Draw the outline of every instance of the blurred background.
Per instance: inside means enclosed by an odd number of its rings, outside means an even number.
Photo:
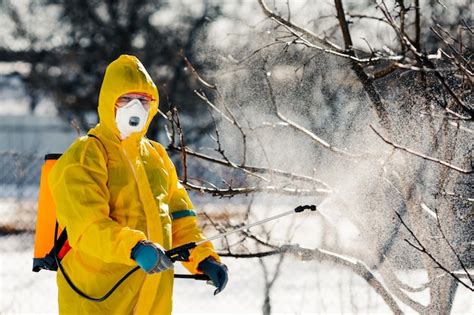
[[[174,313],[276,313],[439,313],[472,314],[473,226],[473,197],[472,1],[329,1],[289,1],[91,0],[0,0],[0,313],[57,313],[55,275],[51,272],[31,273],[40,171],[45,153],[63,153],[75,139],[97,124],[97,99],[106,66],[121,54],[134,54],[141,60],[160,90],[160,111],[148,131],[148,137],[166,146],[200,214],[201,224],[209,236],[309,203],[321,206],[318,213],[289,217],[215,243],[231,272],[227,290],[214,298],[210,286],[186,280],[175,281]],[[403,147],[420,154],[408,155]],[[278,254],[267,253],[278,248]]]

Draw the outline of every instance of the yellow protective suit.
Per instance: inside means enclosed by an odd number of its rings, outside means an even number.
[[[161,244],[166,250],[189,242],[205,239],[197,224],[193,206],[183,186],[179,183],[176,171],[164,148],[159,144],[144,138],[146,130],[158,110],[158,90],[138,58],[132,56],[122,55],[108,66],[100,92],[98,108],[100,123],[88,132],[99,138],[82,137],[75,141],[57,162],[50,175],[49,180],[60,226],[67,228],[69,241],[72,248],[62,260],[62,264],[75,285],[89,296],[101,297],[124,275],[137,265],[130,257],[131,251],[138,241],[147,240]],[[60,314],[170,314],[172,308],[173,270],[148,275],[140,269],[130,277],[104,302],[93,302],[81,297],[70,288],[59,270],[57,276]],[[145,130],[141,134],[136,133],[121,142],[115,122],[115,101],[119,96],[132,92],[146,93],[154,96]],[[198,273],[197,264],[210,255],[219,260],[210,242],[192,249],[189,263],[183,263],[191,273]]]

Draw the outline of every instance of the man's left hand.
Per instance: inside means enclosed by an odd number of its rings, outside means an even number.
[[[198,269],[200,270],[209,277],[214,285],[217,289],[215,290],[214,295],[216,295],[222,291],[225,287],[228,281],[228,271],[227,266],[218,262],[211,257],[208,257],[199,264]]]

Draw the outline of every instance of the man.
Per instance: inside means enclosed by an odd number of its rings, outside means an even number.
[[[135,56],[123,55],[108,66],[100,92],[98,109],[99,123],[87,136],[79,138],[60,158],[48,178],[56,206],[59,225],[67,228],[69,242],[72,248],[62,260],[62,265],[75,285],[82,291],[93,297],[103,296],[123,275],[138,265],[142,268],[126,280],[109,298],[102,302],[93,302],[81,297],[71,289],[60,271],[57,275],[59,307],[60,313],[89,314],[95,313],[112,314],[170,314],[172,309],[173,274],[171,262],[163,251],[186,243],[205,239],[197,224],[196,213],[185,189],[179,182],[174,166],[162,145],[145,138],[147,128],[158,110],[158,90],[140,61]],[[225,288],[227,280],[227,270],[214,250],[211,243],[205,243],[191,250],[189,262],[182,263],[192,273],[206,273],[217,287],[216,294]]]

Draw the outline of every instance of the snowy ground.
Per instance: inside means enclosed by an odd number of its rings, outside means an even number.
[[[357,313],[387,314],[391,312],[372,289],[366,285],[365,281],[346,270],[337,268],[333,266],[311,262],[303,262],[288,258],[285,262],[271,294],[272,302],[272,312],[276,314]],[[0,314],[52,314],[57,313],[55,274],[47,271],[36,273],[31,272],[32,235],[0,237]],[[246,260],[224,259],[230,270],[230,281],[226,290],[216,297],[212,295],[213,289],[202,282],[191,280],[176,280],[174,295],[174,314],[190,314],[194,313],[207,314],[237,313],[242,314],[261,314],[261,305],[263,301],[263,274],[257,259]],[[474,314],[472,294],[460,287],[455,299],[453,314]],[[412,278],[424,278],[420,271],[408,272],[406,276]],[[422,294],[419,299],[426,302],[427,296]],[[410,312],[409,308],[404,310]]]
[[[286,257],[270,295],[273,314],[355,314],[360,313],[389,314],[390,310],[382,300],[365,281],[348,270],[331,265],[297,260],[292,257]],[[31,272],[34,236],[30,234],[0,237],[0,314],[57,314],[57,292],[55,278],[55,273],[46,271],[35,273]],[[200,281],[179,279],[175,280],[174,299],[174,314],[222,314],[227,313],[250,314],[260,314],[264,295],[264,278],[262,268],[258,259],[237,259],[223,258],[230,271],[230,280],[226,289],[217,296],[213,296],[213,288]],[[288,217],[265,225],[266,230],[272,230],[272,242],[277,243],[287,240],[286,230],[294,231],[291,243],[311,248],[316,246],[321,236],[321,231],[318,226],[321,220],[311,212],[292,218]],[[30,211],[20,212],[12,206],[14,200],[0,198],[0,224],[18,224],[18,222],[33,222]],[[453,307],[453,314],[474,314],[473,296],[467,289],[459,287]],[[277,208],[259,207],[253,212],[259,215],[251,218],[252,222],[259,219],[285,211],[287,206],[280,204]],[[401,278],[410,279],[411,284],[423,284],[427,275],[421,271],[406,271]],[[220,204],[216,201],[212,205],[199,207],[209,213],[231,206],[227,201]],[[268,257],[264,259],[272,277],[277,257]],[[344,229],[345,242],[350,243],[351,234],[340,218],[337,227]],[[429,298],[428,292],[424,291],[415,296],[416,300],[426,305]],[[186,272],[178,263],[176,271],[180,273]],[[30,204],[36,200],[25,201],[28,209],[32,208]],[[237,207],[225,209],[230,213],[236,212]],[[414,313],[411,309],[403,308],[408,313]],[[215,231],[209,231],[208,236],[214,235]]]

